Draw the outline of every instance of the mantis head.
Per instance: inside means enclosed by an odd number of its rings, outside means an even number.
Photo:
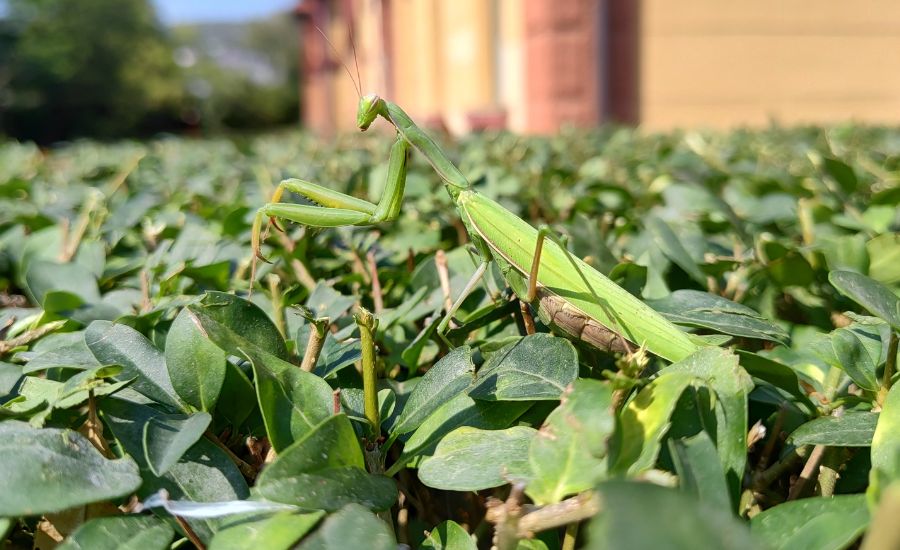
[[[361,131],[366,131],[380,112],[383,101],[378,95],[374,94],[368,94],[360,98],[357,116],[357,125]]]

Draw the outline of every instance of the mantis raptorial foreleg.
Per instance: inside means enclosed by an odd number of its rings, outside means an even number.
[[[391,150],[387,178],[383,195],[377,204],[326,188],[317,184],[297,179],[290,179],[282,181],[274,193],[271,201],[259,209],[254,220],[251,239],[254,256],[252,260],[251,281],[255,280],[256,258],[264,259],[260,255],[262,224],[266,217],[273,219],[278,218],[313,227],[337,227],[351,225],[371,225],[382,222],[394,220],[398,216],[405,188],[409,142],[399,134]],[[279,202],[285,190],[301,195],[318,205],[305,205]]]

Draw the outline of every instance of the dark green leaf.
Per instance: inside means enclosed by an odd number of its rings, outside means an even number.
[[[288,550],[317,524],[324,514],[323,512],[315,512],[307,514],[280,513],[273,516],[255,521],[246,521],[219,531],[212,540],[208,550],[235,550],[247,548],[257,548],[269,550]]]
[[[362,452],[349,419],[343,414],[331,416],[279,454],[276,460],[266,467],[258,478],[255,490],[266,499],[296,505],[305,510],[323,510],[334,511],[349,503],[361,503],[370,508],[381,510],[389,508],[396,499],[397,491],[394,481],[383,476],[370,475],[366,471]]]
[[[781,342],[785,342],[789,336],[779,326],[769,321],[752,309],[737,303],[709,293],[693,290],[677,290],[661,300],[651,300],[646,303],[674,322],[683,325],[710,329],[730,335]]]
[[[134,380],[131,387],[142,394],[160,403],[184,410],[184,406],[171,383],[163,354],[144,336],[128,326],[116,324],[106,321],[94,321],[85,331],[85,342],[99,363],[120,365],[125,368],[115,379],[120,380]]]
[[[199,322],[189,308],[185,308],[178,315],[170,328],[166,339],[165,352],[166,365],[175,390],[186,403],[200,410],[209,412],[214,410],[225,378],[226,365],[226,354],[206,337]]]
[[[150,418],[144,425],[143,442],[145,459],[151,471],[158,477],[164,474],[183,456],[185,452],[199,440],[209,425],[212,419],[208,413],[201,412],[191,415],[160,415]]]
[[[714,443],[705,431],[701,431],[694,436],[686,439],[669,439],[669,448],[679,479],[679,485],[682,490],[715,509],[727,510],[732,508],[723,468]]]
[[[253,364],[258,400],[269,439],[275,450],[279,452],[296,441],[302,438],[333,413],[333,394],[329,385],[322,379],[276,357],[250,347],[246,352],[246,357]]]
[[[428,548],[436,550],[477,550],[477,544],[473,537],[464,529],[460,525],[453,521],[447,520],[438,525],[428,533],[420,548]]]
[[[760,544],[751,535],[748,529],[726,510],[714,507],[709,503],[697,500],[682,492],[650,484],[630,481],[609,481],[601,484],[597,490],[600,498],[601,512],[589,524],[587,549],[639,549],[662,548],[674,550],[716,549],[723,550],[760,550]]]
[[[863,447],[871,445],[879,414],[866,412],[847,412],[840,416],[827,416],[814,419],[802,425],[792,432],[789,437],[789,442],[797,446],[810,444],[815,445],[854,447]]]
[[[167,549],[174,535],[174,530],[170,525],[155,517],[138,515],[129,515],[114,517],[104,517],[93,519],[83,524],[59,546],[56,550],[163,550]]]
[[[144,481],[138,495],[147,495],[166,489],[173,500],[185,500],[199,502],[216,502],[246,499],[249,495],[247,484],[235,465],[227,455],[213,443],[204,438],[200,439],[182,455],[181,459],[161,477],[154,475],[145,459],[144,438],[145,424],[163,414],[153,408],[115,398],[108,398],[100,402],[101,418],[125,452],[139,463]],[[187,520],[203,540],[208,540],[221,523],[217,520],[199,520]]]
[[[900,330],[900,299],[889,288],[875,280],[860,274],[848,271],[831,271],[828,278],[838,291],[850,298],[873,314],[890,324],[896,330]]]
[[[656,216],[650,217],[646,220],[647,225],[654,238],[658,247],[670,260],[681,268],[699,284],[705,286],[706,284],[706,276],[684,247],[681,242],[668,224]]]
[[[848,547],[863,533],[869,522],[869,512],[864,495],[838,495],[828,498],[809,498],[784,503],[764,511],[751,520],[751,531],[760,540],[776,550],[800,548],[814,550],[841,550]]]
[[[541,333],[526,336],[494,352],[479,370],[469,396],[479,400],[501,401],[518,400],[557,400],[565,389],[578,375],[578,362],[576,352],[572,344],[568,340]]]
[[[529,451],[529,461],[532,478],[527,487],[527,494],[539,505],[555,503],[570,495],[589,489],[606,476],[607,441],[615,429],[615,418],[612,406],[612,391],[608,385],[595,380],[578,379],[563,397],[562,404],[549,415],[537,435],[532,439]]]
[[[528,448],[536,432],[533,428],[517,426],[503,430],[482,430],[470,427],[461,427],[444,436],[438,444],[432,456],[425,459],[419,466],[419,478],[426,486],[440,489],[460,491],[475,491],[528,480]]]
[[[471,357],[472,351],[467,345],[455,349],[435,364],[421,379],[408,398],[392,432],[398,436],[415,430],[436,410],[465,390],[474,380],[475,367]]]
[[[0,462],[3,466],[3,474],[0,478],[0,516],[14,517],[56,512],[84,504],[123,497],[136,490],[141,483],[136,464],[131,459],[107,460],[80,434],[71,430],[37,429],[18,421],[8,420],[0,423]]]
[[[397,460],[397,464],[404,465],[417,456],[432,454],[437,443],[448,433],[461,426],[468,426],[488,430],[504,429],[508,427],[531,406],[531,402],[486,402],[476,401],[463,393],[443,405],[423,422],[406,442],[401,457]]]
[[[189,310],[193,313],[212,342],[231,355],[242,357],[240,349],[256,348],[284,360],[289,359],[286,346],[282,337],[268,316],[253,303],[233,295],[220,292],[207,292],[201,303],[188,306]]]
[[[389,526],[362,506],[355,504],[348,504],[340,510],[326,518],[321,527],[299,545],[298,550],[339,550],[354,549],[381,550],[396,550],[397,544]]]

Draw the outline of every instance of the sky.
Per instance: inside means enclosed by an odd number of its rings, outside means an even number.
[[[266,17],[275,13],[291,9],[297,4],[297,0],[152,0],[158,11],[160,19],[167,24],[246,21]]]

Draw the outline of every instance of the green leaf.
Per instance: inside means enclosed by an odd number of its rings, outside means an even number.
[[[84,331],[52,334],[39,341],[25,356],[28,361],[22,372],[26,374],[55,367],[61,367],[87,369],[101,365],[87,346],[84,339]]]
[[[352,296],[346,296],[341,294],[331,287],[320,281],[310,294],[305,305],[311,310],[316,318],[327,317],[332,320],[336,320],[344,314],[351,308],[357,299]]]
[[[615,419],[612,406],[612,392],[608,385],[595,380],[580,379],[575,381],[563,397],[561,405],[550,414],[529,447],[529,461],[532,478],[527,487],[527,494],[539,505],[558,502],[567,496],[589,489],[606,475],[607,440],[615,430]]]
[[[401,435],[412,431],[419,427],[435,410],[461,393],[471,384],[474,379],[475,367],[471,357],[472,351],[468,346],[462,346],[453,350],[434,365],[421,379],[411,393],[393,429],[392,435]]]
[[[829,156],[822,157],[822,167],[825,173],[835,180],[840,186],[843,192],[847,194],[853,193],[859,185],[858,177],[852,167],[843,161],[837,158]]]
[[[85,504],[122,497],[136,490],[142,482],[136,464],[130,459],[106,460],[86,438],[74,431],[47,428],[38,430],[25,423],[8,420],[0,423],[0,462],[3,466],[3,474],[0,478],[0,516],[12,517],[27,516],[60,511]]]
[[[666,297],[658,300],[647,300],[648,304],[673,322],[688,326],[712,329],[719,332],[735,336],[781,342],[787,341],[788,336],[781,327],[771,322],[751,308],[709,293],[693,290],[676,290]]]
[[[864,532],[869,522],[869,512],[864,495],[838,495],[828,498],[808,498],[784,503],[764,511],[751,520],[751,532],[760,540],[776,550],[800,548],[812,550],[841,550],[848,547]]]
[[[146,461],[144,443],[145,424],[163,414],[153,408],[115,398],[109,398],[100,401],[100,416],[124,451],[138,462],[144,482],[141,486],[139,496],[145,496],[165,488],[173,500],[185,500],[197,502],[218,502],[245,499],[250,495],[246,482],[234,463],[218,446],[202,437],[162,476],[155,476]],[[204,519],[189,519],[189,523],[203,540],[208,540],[220,525],[220,520]]]
[[[318,376],[324,379],[344,368],[352,365],[361,359],[361,344],[359,339],[353,339],[340,342],[329,332],[326,336],[317,364],[313,371]]]
[[[131,388],[155,401],[185,411],[184,405],[173,388],[163,354],[144,336],[130,327],[105,321],[95,321],[88,326],[84,336],[86,344],[100,364],[109,365],[120,365],[125,368],[115,379],[124,381],[134,379]]]
[[[862,412],[846,412],[841,416],[826,416],[814,419],[800,426],[791,433],[788,440],[791,444],[798,446],[811,444],[818,445],[852,447],[866,447],[871,445],[879,417],[878,413]]]
[[[143,437],[144,457],[151,471],[158,477],[164,475],[183,456],[185,452],[199,440],[211,422],[212,418],[208,413],[201,412],[193,415],[160,415],[152,417],[144,424]]]
[[[795,370],[770,358],[751,352],[743,350],[735,350],[739,357],[740,365],[752,376],[769,383],[786,392],[807,406],[808,410],[815,410],[814,406],[800,386],[800,380]]]
[[[715,439],[716,447],[723,466],[733,500],[737,501],[747,459],[747,445],[746,440],[748,417],[747,401],[749,392],[753,389],[753,384],[749,376],[738,363],[738,357],[728,350],[718,348],[706,347],[692,354],[683,360],[668,367],[665,372],[677,372],[688,373],[715,392],[716,399],[712,402],[713,409],[708,411],[696,410],[698,414],[703,415],[702,425]]]
[[[454,521],[446,520],[427,533],[426,539],[420,544],[420,549],[428,548],[436,550],[477,550],[477,545],[475,540],[467,531]]]
[[[837,290],[889,324],[896,330],[900,330],[900,299],[889,288],[875,280],[860,274],[849,271],[831,271],[829,275],[829,281]]]
[[[241,427],[242,425],[257,407],[257,395],[253,384],[239,367],[228,361],[225,368],[225,377],[219,395],[219,401],[229,405],[216,408],[216,416],[226,420],[236,427]]]
[[[859,387],[871,391],[876,391],[880,385],[877,374],[877,369],[882,353],[881,339],[877,328],[854,323],[850,328],[839,328],[832,332],[830,336],[834,355],[836,362],[832,365],[843,369],[847,374]]]
[[[900,384],[895,384],[890,390],[882,406],[872,439],[871,448],[871,461],[870,484],[867,492],[873,503],[877,502],[881,487],[893,481],[900,479]]]
[[[188,308],[184,308],[175,319],[170,328],[166,338],[165,357],[168,372],[175,390],[186,403],[200,410],[209,412],[214,410],[225,378],[226,370],[226,354],[208,339],[195,315]]]
[[[397,490],[393,480],[387,477],[371,475],[366,472],[362,451],[350,421],[343,413],[331,416],[289,447],[280,452],[275,460],[264,469],[257,480],[255,490],[266,499],[295,505],[305,510],[320,510],[334,511],[349,503],[361,503],[370,508],[381,510],[389,508],[396,500]]]
[[[691,437],[682,439],[669,439],[669,452],[672,457],[679,480],[680,489],[716,509],[727,510],[732,508],[723,468],[714,443],[710,437],[704,430]]]
[[[488,402],[476,401],[465,394],[460,394],[443,405],[423,422],[406,442],[401,455],[392,469],[404,465],[417,456],[432,454],[437,443],[447,434],[459,427],[466,426],[488,430],[495,430],[507,428],[533,404],[529,402]]]
[[[887,285],[900,283],[900,233],[890,232],[875,237],[866,243],[866,247],[870,260],[868,275],[875,280]]]
[[[638,549],[663,548],[670,550],[716,549],[721,550],[758,550],[762,547],[751,535],[748,529],[725,509],[717,508],[706,502],[696,500],[683,492],[647,483],[628,481],[608,481],[599,485],[597,491],[600,498],[601,510],[589,523],[587,549]]]
[[[396,550],[397,544],[390,527],[368,510],[357,504],[348,504],[337,512],[329,516],[318,530],[308,537],[298,546],[298,550],[339,550],[354,549],[381,550]]]
[[[333,415],[333,393],[331,388],[325,381],[313,374],[302,370],[296,366],[256,349],[240,350],[253,365],[257,396],[267,434],[274,449],[279,452],[305,436],[323,421]]]
[[[419,466],[419,478],[426,486],[439,489],[462,491],[475,491],[528,480],[528,448],[536,432],[532,427],[516,426],[503,430],[482,430],[470,427],[461,427],[449,433],[438,443],[433,456],[426,458]]]
[[[208,292],[199,304],[193,304],[187,307],[194,314],[210,340],[230,355],[241,357],[240,349],[256,348],[284,360],[288,360],[289,356],[283,339],[275,326],[267,315],[252,302],[223,292]]]
[[[255,521],[244,521],[236,525],[225,528],[217,533],[210,543],[209,550],[240,550],[250,548],[263,548],[267,550],[288,550],[314,527],[324,515],[324,511],[305,514],[282,513]]]
[[[657,245],[664,255],[683,270],[700,285],[706,286],[706,276],[684,247],[677,236],[666,222],[657,217],[654,216],[647,218],[646,223]]]
[[[558,400],[566,387],[578,376],[578,363],[576,351],[571,343],[566,339],[542,333],[526,336],[501,348],[492,354],[478,372],[474,385],[469,392],[470,397],[480,400],[500,401],[519,400]]]
[[[26,281],[27,287],[36,303],[43,304],[45,297],[52,291],[62,291],[76,296],[85,304],[93,304],[100,301],[100,294],[96,278],[87,268],[75,263],[59,263],[40,260],[31,263],[26,274]]]
[[[93,519],[83,524],[60,545],[55,548],[59,550],[166,550],[175,534],[173,529],[170,525],[155,517],[142,515],[128,515],[125,516],[104,517]]]
[[[620,429],[612,446],[610,456],[611,472],[636,475],[653,467],[660,450],[661,441],[669,426],[669,419],[682,393],[695,379],[690,373],[667,370],[640,391],[635,398],[631,400],[620,414]]]

